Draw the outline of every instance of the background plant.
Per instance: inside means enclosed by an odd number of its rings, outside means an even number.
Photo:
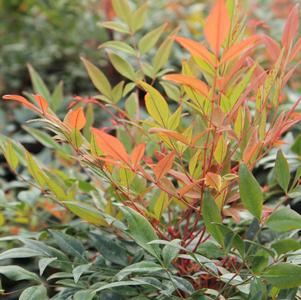
[[[33,123],[40,124],[54,134],[60,156],[70,159],[72,165],[78,162],[85,171],[83,182],[89,181],[88,185],[80,184],[79,173],[71,179],[57,169],[39,165],[30,154],[12,141],[3,137],[3,151],[13,171],[21,165],[26,167],[44,196],[62,205],[84,220],[107,229],[125,240],[128,234],[146,251],[145,260],[122,270],[114,276],[102,281],[98,287],[89,282],[89,292],[93,294],[110,288],[118,292],[118,287],[125,286],[129,292],[132,286],[151,286],[139,294],[152,298],[193,298],[201,296],[216,299],[222,296],[242,299],[257,298],[295,297],[300,283],[300,267],[298,263],[300,244],[297,240],[297,232],[300,228],[300,216],[285,205],[299,188],[300,170],[291,177],[291,170],[282,152],[278,151],[273,175],[275,185],[282,190],[276,203],[270,202],[270,194],[263,191],[250,171],[262,157],[281,144],[281,135],[301,119],[296,109],[300,99],[285,111],[286,107],[281,105],[286,96],[283,88],[295,70],[294,60],[298,58],[300,45],[297,39],[298,7],[294,8],[284,29],[281,44],[264,34],[248,36],[239,11],[232,1],[217,1],[206,22],[204,30],[205,42],[200,43],[175,35],[176,31],[171,32],[167,38],[160,40],[164,27],[159,27],[137,42],[135,35],[143,24],[147,7],[143,5],[131,11],[126,1],[113,1],[114,11],[122,21],[104,24],[133,39],[130,45],[114,40],[101,45],[111,50],[107,55],[115,69],[127,80],[113,86],[101,70],[87,60],[82,59],[92,81],[101,94],[91,98],[81,98],[62,121],[53,113],[43,95],[34,95],[37,106],[20,96],[5,95],[5,100],[16,100],[43,117]],[[174,39],[193,56],[183,62],[182,73],[164,75],[170,71],[165,69]],[[112,116],[111,124],[102,130],[91,127],[91,117],[89,111],[84,114],[84,104],[99,106]],[[276,53],[275,57],[267,57],[266,47]],[[160,46],[156,52],[150,50],[157,42]],[[3,274],[9,276],[9,269],[3,267]],[[128,230],[122,222],[123,218],[127,220]],[[140,98],[146,92],[143,103]],[[146,278],[136,277],[142,273]],[[173,100],[169,106],[168,99]]]

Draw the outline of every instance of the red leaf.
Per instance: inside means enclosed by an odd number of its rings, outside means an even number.
[[[174,152],[170,152],[170,153],[158,162],[153,168],[154,173],[158,181],[161,178],[171,169],[173,162],[175,154]]]
[[[212,55],[206,48],[205,46],[198,42],[182,37],[175,36],[177,37],[174,37],[175,41],[177,42],[183,47],[188,50],[191,54],[191,55],[199,57],[203,59],[210,64],[213,64],[213,60]]]
[[[256,46],[260,39],[260,36],[256,35],[253,36],[242,41],[230,47],[223,55],[221,61],[221,63],[228,62],[232,60],[238,56],[244,53],[244,52],[253,48]]]
[[[216,3],[207,19],[204,30],[205,36],[214,53],[218,56],[222,44],[227,37],[230,29],[231,24],[227,9],[224,0],[217,0]]]
[[[196,90],[206,97],[208,96],[209,89],[208,88],[208,87],[203,81],[199,80],[192,76],[188,76],[180,74],[171,74],[163,76],[163,79],[186,85]]]
[[[18,102],[22,104],[26,107],[36,112],[39,112],[39,110],[30,102],[24,97],[19,95],[4,95],[3,98],[5,100],[13,100]]]
[[[286,49],[287,50],[289,49],[292,43],[298,32],[299,24],[299,6],[298,4],[294,6],[289,15],[283,32],[282,39],[282,43],[283,45]]]
[[[131,161],[135,169],[136,169],[137,166],[142,158],[143,158],[146,146],[144,143],[142,144],[140,144],[135,147],[131,154]]]
[[[281,51],[280,47],[276,41],[268,36],[264,36],[263,38],[263,42],[264,42],[267,48],[267,52],[270,57],[273,61],[275,61],[279,58]]]
[[[104,132],[104,131],[95,128],[91,128],[92,131],[95,136],[97,145],[105,155],[107,155],[114,159],[120,160],[126,163],[130,162],[129,161],[129,158],[124,146],[117,138]]]
[[[289,62],[293,61],[296,57],[301,51],[301,38],[299,38],[296,43],[292,50],[289,60]]]
[[[45,98],[40,95],[36,94],[38,95],[34,95],[34,97],[37,103],[41,109],[44,116],[45,115],[46,115],[48,107],[48,103],[45,99]]]
[[[83,109],[84,108],[80,107],[75,110],[70,110],[67,114],[65,118],[64,122],[68,125],[73,129],[76,129],[80,130],[81,129],[85,126],[86,122],[86,118],[84,114]]]

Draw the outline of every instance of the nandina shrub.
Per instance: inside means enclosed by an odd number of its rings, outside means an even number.
[[[146,251],[145,260],[139,260],[122,270],[109,280],[103,280],[99,285],[87,282],[89,297],[98,297],[97,293],[107,289],[115,290],[122,286],[146,286],[145,290],[136,289],[133,295],[161,299],[197,298],[212,299],[262,299],[282,297],[295,297],[301,281],[301,269],[295,256],[301,244],[296,240],[297,232],[301,227],[301,216],[287,207],[291,195],[298,190],[300,169],[290,181],[290,171],[288,163],[282,152],[278,151],[274,172],[275,178],[284,195],[276,204],[269,203],[264,192],[252,174],[257,162],[273,149],[282,146],[281,136],[301,119],[297,109],[301,97],[287,111],[282,104],[286,101],[285,86],[297,67],[296,61],[301,47],[301,39],[297,39],[299,6],[294,7],[285,26],[280,43],[265,34],[248,35],[247,28],[238,6],[232,1],[217,0],[208,17],[204,29],[205,40],[201,43],[180,36],[174,31],[166,38],[155,53],[150,50],[157,43],[166,27],[160,27],[147,34],[139,41],[135,41],[135,33],[142,27],[147,9],[145,5],[132,12],[126,0],[114,0],[113,5],[116,14],[123,22],[113,21],[104,25],[133,38],[130,45],[118,40],[108,42],[102,46],[115,50],[108,55],[113,66],[128,82],[122,81],[113,87],[105,74],[85,58],[82,59],[92,81],[101,94],[91,98],[77,98],[63,121],[49,108],[47,99],[38,94],[32,96],[37,105],[19,95],[4,95],[4,100],[16,100],[41,117],[32,121],[51,133],[58,146],[58,157],[69,161],[69,166],[80,163],[87,186],[58,170],[39,164],[30,154],[8,138],[3,137],[3,151],[12,170],[17,171],[19,165],[24,165],[45,197],[66,208],[85,221],[104,228],[124,240],[128,235]],[[182,73],[172,73],[163,67],[167,62],[174,40],[188,51],[191,57],[182,61]],[[111,116],[111,124],[102,128],[92,127],[91,104],[101,107]],[[9,272],[3,267],[0,272],[9,276]],[[130,299],[128,294],[124,294],[124,299]],[[134,59],[134,67],[129,63]],[[122,223],[127,220],[127,227]]]

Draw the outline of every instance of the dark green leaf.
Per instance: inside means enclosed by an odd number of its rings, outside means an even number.
[[[280,187],[286,192],[287,192],[290,179],[290,174],[289,167],[288,163],[281,150],[280,149],[277,153],[277,156],[275,166],[275,174],[276,180]]]

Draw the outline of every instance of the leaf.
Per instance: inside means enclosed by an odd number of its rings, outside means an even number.
[[[169,243],[165,245],[162,251],[162,256],[164,264],[167,267],[169,267],[171,263],[178,255],[180,250],[179,245],[180,247],[181,240],[177,239],[170,241]]]
[[[139,41],[138,46],[141,54],[145,54],[146,53],[153,48],[158,41],[163,32],[166,27],[166,24],[164,24],[160,26],[149,32],[142,37]]]
[[[136,55],[136,51],[129,45],[124,42],[120,41],[108,41],[103,43],[97,48],[110,48],[122,51],[123,52],[134,56]]]
[[[96,208],[85,203],[80,202],[76,201],[66,201],[62,203],[73,213],[77,216],[91,224],[103,226],[107,226],[107,223],[103,217],[101,213],[100,214]]]
[[[206,185],[207,185],[212,188],[218,191],[220,191],[222,186],[222,179],[220,175],[212,172],[207,172],[206,176],[205,177],[205,181]]]
[[[86,122],[86,118],[82,107],[80,107],[74,110],[69,110],[66,116],[65,115],[64,123],[68,125],[71,129],[75,129],[79,130],[83,128],[85,126]]]
[[[47,113],[48,106],[48,102],[40,95],[36,94],[38,95],[34,95],[34,97],[37,103],[41,109],[43,115],[46,115]]]
[[[156,218],[158,219],[156,220],[160,220],[161,217],[163,212],[166,207],[168,203],[169,198],[167,193],[163,191],[161,191],[158,198],[156,199],[153,210]]]
[[[153,168],[154,173],[157,179],[158,182],[172,167],[175,155],[175,153],[173,152],[171,152],[167,155],[156,164]]]
[[[59,231],[51,230],[49,230],[49,231],[55,240],[60,249],[66,253],[80,259],[80,261],[86,261],[85,254],[85,249],[80,241],[72,236]]]
[[[60,108],[63,103],[64,99],[63,92],[63,81],[60,81],[56,86],[51,97],[51,100],[50,105],[51,109],[55,112]]]
[[[139,245],[149,252],[149,253],[158,258],[160,255],[160,250],[158,245],[149,245],[149,242],[159,239],[153,228],[147,219],[139,213],[132,209],[128,207],[121,207],[122,211],[123,211],[128,224],[130,234],[136,242]]]
[[[127,27],[126,29],[126,26],[117,22],[112,21],[109,21],[105,22],[101,22],[100,25],[105,28],[106,28],[123,33],[125,33],[129,34],[129,31]]]
[[[201,94],[206,97],[208,97],[209,90],[207,85],[202,81],[192,76],[189,76],[181,74],[171,74],[163,76],[163,79],[166,80],[172,81],[181,84],[186,85],[197,91]]]
[[[104,75],[102,71],[93,64],[87,60],[82,57],[81,59],[83,62],[90,78],[92,81],[95,87],[104,95],[109,98],[110,98],[111,94],[111,86],[105,75]]]
[[[8,141],[7,145],[4,152],[5,158],[10,167],[13,171],[15,171],[19,164],[19,159],[16,153],[12,143],[11,141]]]
[[[290,180],[290,174],[289,167],[288,163],[281,150],[280,149],[277,153],[277,156],[275,166],[275,175],[277,183],[279,184],[282,189],[286,192],[288,191],[288,187]]]
[[[144,282],[137,281],[133,280],[129,281],[123,281],[115,282],[107,284],[105,284],[101,287],[94,290],[94,292],[98,292],[106,289],[110,289],[118,287],[127,286],[147,285],[149,285],[148,283]]]
[[[30,75],[30,76],[34,90],[36,94],[39,94],[46,99],[51,99],[50,93],[44,82],[37,72],[35,70],[30,64],[27,65]]]
[[[41,252],[25,247],[20,247],[16,248],[13,248],[5,251],[0,254],[0,260],[10,259],[17,258],[24,258],[40,256],[41,254]]]
[[[79,280],[82,274],[88,271],[92,264],[93,263],[89,263],[89,264],[80,265],[74,268],[72,272],[74,278],[74,282],[77,283],[78,283]]]
[[[49,264],[54,261],[57,260],[57,257],[49,257],[51,258],[45,257],[47,258],[41,258],[38,263],[39,267],[40,276],[42,276],[42,275]]]
[[[132,20],[132,31],[135,32],[140,29],[144,25],[146,17],[147,17],[148,9],[148,4],[147,2],[142,5],[134,12]]]
[[[157,50],[155,55],[152,61],[152,65],[154,69],[154,72],[157,73],[168,61],[171,51],[173,43],[173,39],[169,36],[170,37],[167,37]]]
[[[296,212],[288,207],[284,207],[272,213],[266,223],[267,226],[272,230],[276,232],[284,232],[301,229],[301,215]]]
[[[25,289],[22,293],[19,298],[19,300],[46,300],[48,299],[47,294],[47,290],[44,285],[38,285],[36,286],[32,286]]]
[[[45,188],[46,184],[46,176],[36,161],[30,153],[26,151],[25,153],[26,163],[27,161],[28,170],[31,175],[35,180],[41,188]]]
[[[248,50],[249,50],[256,46],[260,39],[260,36],[255,35],[238,43],[233,45],[223,53],[223,55],[221,59],[221,63],[229,62],[238,56],[242,55],[242,54]]]
[[[221,134],[220,137],[218,139],[214,152],[214,157],[218,164],[222,164],[227,154],[227,144],[225,139]]]
[[[189,295],[191,295],[195,291],[192,285],[189,281],[184,278],[172,275],[171,280],[174,284],[177,289],[183,291]]]
[[[263,273],[262,278],[266,280],[270,284],[275,287],[282,289],[296,288],[300,286],[301,284],[301,266],[287,263],[280,263],[276,265],[273,265],[270,267]]]
[[[128,1],[129,0],[112,0],[112,5],[115,12],[119,18],[120,18],[129,25],[130,29],[131,27],[132,19],[130,7]]]
[[[241,164],[240,166],[238,176],[239,174],[239,182],[240,196],[242,201],[244,205],[249,211],[252,214],[259,220],[261,219],[262,213],[263,200],[263,196],[260,185],[258,183],[254,177],[245,164]]]
[[[143,158],[146,147],[146,144],[144,143],[137,145],[133,150],[130,157],[132,163],[134,168],[136,168],[140,163],[140,162],[142,159]]]
[[[142,262],[135,263],[128,266],[121,270],[115,275],[118,280],[118,281],[123,280],[126,276],[137,273],[141,273],[143,274],[148,273],[152,273],[157,272],[163,270],[161,266],[156,263],[149,261],[140,261]]]
[[[188,50],[191,54],[191,55],[199,57],[203,59],[208,63],[212,65],[214,64],[212,55],[205,47],[205,46],[200,43],[197,42],[183,37],[176,36],[175,38],[174,36],[175,41],[179,43],[183,47]]]
[[[128,263],[128,257],[126,249],[117,243],[118,242],[111,239],[110,239],[103,235],[92,233],[91,234],[92,237],[95,242],[95,246],[99,251],[104,258],[113,263],[122,266],[126,266]]]
[[[292,9],[290,12],[289,16],[287,17],[287,21],[285,26],[284,29],[282,37],[282,43],[283,45],[286,49],[288,51],[295,37],[297,36],[299,27],[299,6],[297,3]]]
[[[218,227],[214,224],[212,223],[222,223],[222,219],[221,214],[213,198],[210,194],[209,192],[206,192],[202,202],[202,214],[205,225],[207,230],[217,242],[222,245],[224,244],[224,239],[223,235]]]
[[[91,291],[87,290],[81,290],[79,291],[74,294],[74,299],[72,300],[93,300],[93,299],[95,295],[95,293]]]
[[[278,255],[284,254],[291,251],[295,251],[301,249],[301,242],[294,239],[282,239],[284,240],[280,240],[272,244],[271,247],[276,251]]]
[[[151,117],[155,120],[161,125],[165,127],[167,127],[168,120],[169,116],[169,110],[168,105],[166,101],[160,93],[154,88],[148,84],[144,82],[140,81],[139,84],[145,89],[148,94],[146,94],[145,98],[145,102],[147,110]]]
[[[135,72],[133,68],[128,62],[118,55],[113,53],[109,53],[109,58],[114,68],[123,76],[133,81],[137,80],[136,79],[136,75]]]
[[[16,101],[20,103],[29,109],[36,112],[40,112],[39,111],[36,106],[35,106],[24,97],[23,96],[15,95],[4,95],[2,98],[5,100],[12,100]]]
[[[205,37],[215,54],[218,56],[221,46],[228,35],[230,28],[231,24],[227,9],[225,5],[224,0],[217,0],[215,5],[211,11],[207,19],[204,30]]]
[[[25,270],[25,269],[15,265],[11,265],[7,266],[0,266],[0,273],[8,278],[13,281],[28,280],[36,281],[38,282],[41,280],[40,279],[35,273]]]
[[[104,131],[94,128],[92,128],[92,131],[95,136],[97,145],[103,153],[113,158],[114,159],[120,160],[126,163],[128,163],[129,159],[129,157],[127,153],[123,144],[115,137],[104,132]]]

